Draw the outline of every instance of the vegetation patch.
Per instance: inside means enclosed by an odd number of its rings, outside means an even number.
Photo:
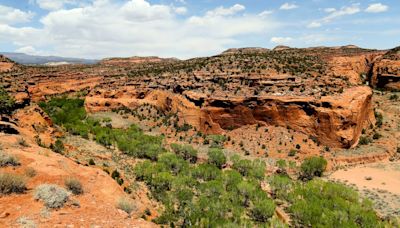
[[[6,153],[0,151],[0,167],[11,166],[19,166],[20,164],[19,159],[14,155],[10,155]]]
[[[0,194],[22,193],[26,190],[26,181],[24,177],[18,175],[7,173],[0,173]]]
[[[121,197],[117,202],[117,208],[122,210],[129,214],[130,214],[135,210],[137,209],[136,205],[134,203],[131,199],[123,197]]]
[[[67,189],[73,193],[74,195],[78,195],[83,194],[84,191],[81,183],[78,179],[71,177],[68,178],[64,180],[66,181],[64,183]]]
[[[72,99],[64,97],[62,98],[55,98],[47,103],[43,102],[39,104],[50,116],[55,123],[64,127],[69,132],[74,135],[78,135],[88,139],[90,135],[98,143],[106,147],[116,146],[118,149],[131,156],[139,158],[145,158],[153,160],[156,160],[158,155],[165,152],[162,142],[163,138],[154,136],[145,135],[141,129],[134,125],[131,126],[127,129],[114,129],[109,126],[102,126],[99,121],[87,117],[84,107],[83,108],[84,101],[80,99]],[[57,140],[54,148],[56,149]]]
[[[34,199],[43,201],[45,206],[49,208],[59,208],[63,207],[66,202],[68,201],[69,197],[68,191],[63,188],[53,184],[43,184],[36,187],[34,194]]]

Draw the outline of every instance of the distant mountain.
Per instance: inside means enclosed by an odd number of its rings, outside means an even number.
[[[0,55],[3,55],[12,60],[18,63],[29,65],[27,64],[39,65],[51,63],[52,64],[58,63],[77,64],[95,64],[99,61],[97,60],[86,59],[76,58],[70,58],[54,56],[40,56],[30,55],[22,53],[2,52],[0,52]]]

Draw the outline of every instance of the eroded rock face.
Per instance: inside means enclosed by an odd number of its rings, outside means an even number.
[[[2,72],[6,72],[11,70],[14,67],[15,63],[10,60],[2,55],[0,55],[0,73]]]
[[[381,57],[376,60],[374,64],[371,80],[371,84],[376,87],[381,88],[385,88],[391,90],[400,90],[400,47],[391,50]]]
[[[371,105],[372,90],[363,86],[365,80],[359,75],[370,75],[374,72],[376,84],[385,76],[384,72],[397,75],[398,69],[394,61],[398,61],[397,52],[392,52],[364,49],[351,46],[330,48],[322,47],[299,49],[286,47],[279,50],[271,50],[256,48],[231,49],[217,56],[186,60],[164,59],[153,57],[141,58],[137,57],[117,59],[108,59],[97,65],[64,66],[40,68],[28,67],[5,75],[2,80],[8,84],[10,89],[18,100],[30,99],[34,101],[44,100],[49,96],[85,90],[89,93],[86,97],[86,107],[89,112],[106,111],[124,107],[133,109],[147,103],[155,106],[165,112],[176,113],[181,121],[192,125],[202,132],[215,134],[253,124],[275,125],[288,127],[318,139],[322,144],[337,147],[351,147],[357,144],[361,129],[367,124],[374,123]],[[389,82],[384,86],[396,86],[395,82]]]
[[[314,137],[324,145],[349,148],[357,144],[362,128],[375,122],[371,103],[372,93],[370,87],[355,87],[347,90],[342,94],[334,96],[328,96],[317,99],[305,97],[284,97],[272,96],[229,99],[225,98],[206,98],[193,93],[188,93],[184,96],[165,91],[155,90],[148,92],[140,92],[125,88],[125,93],[110,91],[97,91],[86,98],[86,108],[89,112],[104,111],[125,107],[133,109],[143,104],[150,104],[165,112],[177,113],[182,121],[190,124],[206,134],[219,134],[225,131],[256,123],[270,125],[285,126]]]

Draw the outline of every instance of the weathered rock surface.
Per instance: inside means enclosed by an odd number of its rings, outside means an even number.
[[[372,73],[371,82],[372,85],[379,88],[385,88],[391,90],[400,90],[400,47],[391,50],[387,53],[381,57],[380,57],[375,61]]]
[[[15,63],[10,60],[2,55],[0,55],[0,72],[5,72],[9,71],[14,67]]]
[[[125,107],[133,109],[143,104],[151,104],[163,111],[176,113],[180,116],[182,121],[187,123],[206,133],[212,134],[221,133],[227,130],[257,123],[271,125],[285,126],[309,135],[313,136],[325,145],[348,148],[357,144],[362,128],[367,125],[374,124],[374,118],[371,101],[372,95],[371,89],[367,87],[354,87],[337,96],[328,96],[317,99],[305,97],[285,97],[273,96],[241,98],[205,98],[192,93],[185,93],[186,97],[169,92],[155,90],[147,93],[141,92],[135,92],[131,89],[128,94],[114,91],[95,92],[86,98],[86,107],[89,112],[105,111]],[[200,107],[195,104],[203,103]]]

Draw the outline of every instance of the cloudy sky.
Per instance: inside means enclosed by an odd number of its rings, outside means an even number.
[[[198,56],[216,55],[229,47],[264,47],[271,48],[280,44],[296,47],[329,46],[352,44],[368,48],[385,49],[400,45],[400,0],[394,0],[301,0],[294,1],[278,0],[0,0],[0,51],[21,52],[40,55],[56,55],[70,57],[101,58],[115,56],[142,56],[155,55],[165,57],[177,57],[183,59]]]

